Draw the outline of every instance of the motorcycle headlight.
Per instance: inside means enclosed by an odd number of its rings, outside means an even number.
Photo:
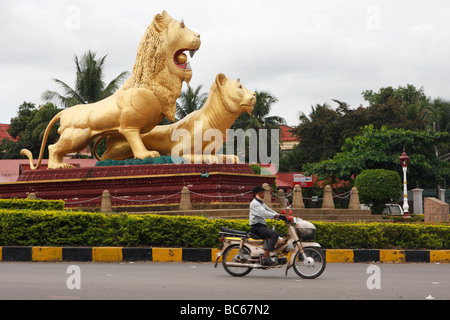
[[[307,228],[296,228],[296,231],[299,238],[303,241],[311,240],[315,239],[316,231],[315,229]]]
[[[316,230],[315,226],[311,223],[307,221],[303,220],[300,220],[296,222],[295,227],[297,234],[300,239],[304,241],[308,240],[312,240],[315,239],[316,231]]]

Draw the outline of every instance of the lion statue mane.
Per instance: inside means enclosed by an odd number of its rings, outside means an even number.
[[[136,61],[131,76],[113,95],[95,103],[77,105],[64,110],[57,114],[50,122],[45,130],[37,165],[33,165],[33,158],[30,150],[24,149],[20,152],[29,158],[31,167],[34,171],[40,166],[49,132],[52,126],[59,120],[61,125],[58,131],[60,137],[58,141],[48,147],[49,153],[48,169],[52,169],[72,167],[62,161],[65,154],[82,151],[94,138],[104,135],[113,135],[123,136],[129,144],[135,158],[157,157],[160,153],[146,148],[140,136],[148,132],[161,122],[164,117],[174,121],[176,106],[176,101],[181,92],[183,81],[190,82],[192,75],[192,70],[184,52],[189,51],[192,56],[201,47],[200,35],[188,29],[182,21],[177,21],[164,12],[156,15],[143,36],[138,49]]]

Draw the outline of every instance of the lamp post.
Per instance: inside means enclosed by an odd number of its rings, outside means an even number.
[[[406,155],[405,148],[403,148],[403,152],[401,156],[399,157],[400,163],[402,167],[403,173],[403,187],[404,185],[403,192],[403,209],[404,213],[403,214],[403,218],[410,218],[409,209],[409,207],[407,195],[407,166],[408,168],[410,158]]]

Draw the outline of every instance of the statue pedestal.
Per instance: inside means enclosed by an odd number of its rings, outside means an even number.
[[[113,207],[120,206],[144,206],[180,203],[182,187],[189,187],[192,204],[201,203],[250,203],[252,199],[251,191],[253,187],[264,183],[273,184],[276,176],[267,176],[254,174],[253,170],[246,164],[148,164],[146,165],[133,165],[102,167],[89,167],[53,170],[26,170],[19,177],[17,182],[0,184],[0,198],[25,198],[31,193],[35,193],[38,199],[51,199],[64,200],[67,208],[101,208],[103,190],[108,190],[111,196],[111,203]]]

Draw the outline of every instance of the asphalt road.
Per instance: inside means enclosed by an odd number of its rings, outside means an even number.
[[[230,277],[220,264],[215,270],[213,263],[163,263],[159,262],[87,263],[26,263],[0,262],[0,300],[7,300],[129,300],[247,300],[320,300],[324,299],[339,300],[450,300],[450,264],[397,264],[329,263],[325,271],[319,278],[312,280],[300,279],[291,268],[286,278],[285,269],[255,270],[243,278]]]

